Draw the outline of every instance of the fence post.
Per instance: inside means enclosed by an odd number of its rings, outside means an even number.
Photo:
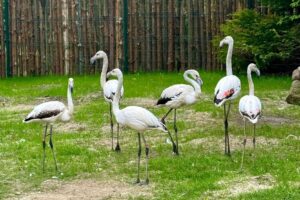
[[[123,3],[123,37],[124,59],[124,72],[128,72],[128,0],[124,0]]]
[[[5,57],[6,73],[6,77],[10,77],[12,76],[11,65],[11,57],[10,40],[10,29],[9,24],[10,26],[9,15],[9,0],[3,0],[3,17],[5,41]]]

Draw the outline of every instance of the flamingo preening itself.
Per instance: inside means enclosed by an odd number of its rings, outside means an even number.
[[[129,106],[120,110],[119,106],[119,102],[121,94],[121,91],[123,83],[123,75],[120,69],[114,69],[107,74],[107,76],[116,76],[118,79],[118,84],[117,88],[112,104],[113,113],[116,119],[117,123],[123,126],[126,126],[138,132],[138,145],[139,143],[138,152],[138,161],[137,165],[138,169],[137,179],[136,183],[140,183],[140,177],[139,173],[140,169],[141,145],[141,138],[143,141],[145,146],[146,160],[146,179],[145,183],[148,184],[149,182],[148,167],[149,151],[149,147],[144,136],[144,132],[147,130],[157,129],[168,133],[170,137],[171,141],[173,145],[173,152],[178,153],[176,144],[174,142],[172,137],[170,133],[165,126],[156,116],[146,109],[141,107],[135,106]]]
[[[91,56],[90,63],[92,64],[98,59],[103,59],[103,64],[101,73],[100,78],[100,84],[104,94],[104,98],[109,104],[110,119],[111,131],[111,147],[113,151],[114,149],[114,132],[113,128],[114,124],[113,125],[112,109],[112,105],[113,97],[115,96],[117,88],[118,82],[117,80],[106,80],[107,71],[108,67],[108,59],[107,54],[103,51],[98,51],[92,58]],[[117,143],[115,149],[116,151],[120,151],[119,138],[119,126],[117,123]],[[123,96],[124,90],[122,85],[121,92],[121,97]]]
[[[157,101],[157,105],[162,105],[166,106],[170,108],[169,110],[161,120],[165,125],[165,119],[174,108],[174,127],[176,143],[177,147],[179,147],[178,144],[178,139],[176,121],[176,110],[181,107],[185,105],[187,105],[194,104],[199,98],[201,94],[201,87],[203,83],[199,74],[196,70],[187,70],[185,71],[183,76],[186,81],[192,85],[182,84],[176,84],[164,89],[161,95],[159,100]]]
[[[248,119],[253,125],[253,146],[255,150],[255,134],[256,124],[261,115],[261,103],[259,99],[259,98],[254,95],[254,86],[252,78],[251,73],[253,70],[259,77],[260,73],[260,72],[258,68],[257,68],[255,64],[252,63],[248,65],[247,71],[247,75],[249,87],[249,95],[246,95],[241,98],[239,102],[239,111],[244,121],[244,134],[243,151],[241,165],[241,170],[243,167],[243,163],[245,150],[246,140],[246,119]]]
[[[224,113],[225,145],[225,153],[226,155],[230,155],[230,146],[229,142],[228,125],[228,116],[230,111],[231,101],[236,98],[239,94],[241,89],[241,83],[240,79],[236,76],[232,74],[232,60],[233,44],[234,42],[232,37],[231,36],[227,36],[220,42],[220,46],[221,48],[224,44],[228,44],[228,50],[226,60],[226,76],[219,80],[216,87],[215,86],[214,97],[214,104],[218,107],[224,105]],[[226,105],[228,101],[228,106],[226,110]]]
[[[46,145],[47,129],[49,125],[50,127],[50,132],[49,137],[50,135],[49,143],[53,156],[55,164],[56,171],[58,170],[57,166],[56,157],[53,149],[52,132],[52,127],[54,122],[59,121],[66,122],[70,120],[72,116],[74,108],[72,97],[74,82],[72,78],[69,78],[68,83],[67,96],[67,100],[68,104],[66,107],[62,102],[56,101],[52,101],[43,103],[36,106],[34,108],[27,116],[24,120],[23,122],[25,123],[36,122],[41,122],[46,124],[42,142],[43,146],[43,172],[45,168],[45,151]]]

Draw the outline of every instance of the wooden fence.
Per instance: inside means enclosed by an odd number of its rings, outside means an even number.
[[[211,41],[214,36],[219,33],[219,26],[235,11],[246,8],[251,4],[255,7],[255,1],[242,0],[107,0],[9,0],[1,0],[0,5],[0,10],[3,11],[0,17],[0,75],[3,77],[7,75],[18,76],[55,74],[77,74],[98,73],[101,69],[101,61],[92,67],[89,62],[90,57],[99,49],[108,52],[110,68],[117,67],[133,72],[140,71],[166,71],[183,70],[187,68],[192,68],[210,70],[219,70],[222,65],[216,61],[216,51],[213,47]],[[10,47],[8,51],[10,64],[5,61],[5,19],[9,18],[9,41]],[[4,1],[9,1],[9,16],[4,15]],[[129,62],[127,67],[125,61]]]

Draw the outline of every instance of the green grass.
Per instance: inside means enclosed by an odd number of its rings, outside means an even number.
[[[223,109],[215,107],[212,102],[214,87],[223,74],[200,72],[203,82],[203,96],[197,104],[178,110],[178,120],[179,138],[181,155],[177,157],[172,155],[170,145],[165,143],[166,134],[156,131],[146,132],[146,137],[151,147],[151,157],[149,165],[151,191],[154,199],[214,199],[216,192],[229,189],[232,185],[219,185],[219,181],[237,180],[242,177],[262,176],[269,173],[274,180],[272,188],[249,193],[242,193],[234,198],[228,194],[222,198],[241,199],[300,199],[300,107],[288,105],[284,102],[291,83],[290,77],[277,77],[263,76],[259,78],[254,77],[256,95],[262,100],[264,118],[257,128],[257,147],[254,160],[252,147],[246,148],[244,170],[241,174],[239,170],[242,146],[237,144],[230,159],[223,154]],[[103,99],[100,91],[99,76],[73,76],[75,82],[73,98],[75,102],[75,113],[71,124],[80,125],[81,128],[66,128],[62,131],[64,125],[54,126],[54,144],[60,172],[56,174],[50,150],[47,146],[46,169],[44,174],[41,169],[42,153],[41,139],[43,130],[41,124],[23,124],[22,120],[34,105],[43,101],[57,99],[66,102],[66,93],[67,77],[55,76],[41,77],[16,78],[0,80],[0,181],[0,199],[33,191],[40,190],[41,184],[46,180],[56,178],[66,182],[76,179],[86,179],[105,180],[108,176],[112,180],[118,180],[128,183],[133,182],[136,176],[137,139],[134,131],[127,129],[121,130],[121,154],[112,152],[109,145],[110,139],[108,105]],[[142,103],[134,98],[139,97],[151,99],[157,99],[164,88],[174,83],[184,83],[181,73],[142,73],[125,75],[124,80],[125,93],[123,102]],[[230,129],[230,135],[241,142],[243,133],[242,121],[237,111],[238,99],[232,106],[229,123]],[[168,108],[156,108],[150,104],[145,106],[161,118]],[[242,84],[242,95],[247,94],[248,90],[246,76],[241,76]],[[171,116],[167,121],[170,129],[172,130]],[[248,131],[248,143],[251,143],[251,135]],[[144,178],[144,162],[142,168],[142,178]],[[275,141],[269,145],[267,141]],[[297,137],[288,137],[290,134]],[[127,106],[122,103],[121,107]],[[142,199],[147,197],[136,197]]]

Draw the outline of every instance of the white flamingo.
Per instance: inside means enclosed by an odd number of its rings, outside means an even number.
[[[45,154],[47,131],[48,126],[50,126],[50,135],[49,144],[51,148],[53,156],[55,162],[55,166],[56,170],[58,169],[55,154],[53,149],[52,132],[52,125],[55,121],[59,121],[66,122],[70,120],[72,116],[74,108],[73,102],[72,99],[73,87],[74,83],[73,78],[69,78],[68,83],[67,96],[67,100],[68,104],[66,107],[62,102],[56,101],[52,101],[43,103],[36,106],[34,108],[27,116],[23,121],[24,123],[37,122],[41,122],[46,124],[42,142],[43,146],[43,170],[44,172]]]
[[[119,102],[121,93],[121,89],[123,84],[123,76],[121,70],[115,69],[107,74],[107,76],[116,76],[118,79],[118,85],[117,90],[112,102],[113,112],[117,122],[122,126],[126,126],[137,131],[138,133],[138,142],[139,146],[138,151],[138,170],[137,179],[136,183],[140,183],[140,178],[139,174],[140,168],[141,146],[141,137],[145,145],[146,161],[146,184],[150,183],[149,182],[148,170],[149,148],[144,136],[143,133],[147,130],[157,129],[168,133],[170,137],[171,141],[173,145],[173,152],[178,153],[176,144],[174,142],[172,137],[170,133],[165,126],[156,116],[146,109],[141,107],[135,106],[129,106],[122,109],[119,108]]]
[[[201,94],[201,86],[203,83],[199,74],[196,70],[186,70],[183,76],[186,81],[192,85],[182,84],[176,84],[169,87],[163,90],[161,94],[160,98],[157,102],[157,105],[162,105],[166,106],[170,108],[169,110],[161,120],[165,125],[165,119],[174,108],[174,127],[176,143],[177,147],[179,147],[178,144],[177,132],[176,119],[176,110],[181,107],[185,105],[187,105],[194,104],[199,98]]]
[[[108,59],[107,54],[103,51],[98,51],[92,58],[91,56],[90,63],[92,64],[98,59],[103,59],[103,64],[101,73],[100,78],[100,84],[104,94],[104,99],[109,103],[110,107],[109,106],[110,115],[111,135],[111,139],[112,151],[114,148],[114,139],[113,126],[114,126],[113,122],[112,113],[112,104],[113,98],[115,94],[117,89],[118,81],[116,80],[112,80],[106,81],[106,77],[108,66]],[[115,149],[116,151],[120,151],[119,138],[119,126],[117,123],[117,144]],[[124,90],[122,86],[121,91],[121,97],[123,96]]]
[[[246,141],[246,119],[248,119],[253,125],[253,146],[255,150],[255,134],[256,124],[261,115],[261,103],[259,99],[259,98],[254,95],[254,86],[251,74],[252,71],[256,72],[259,77],[260,73],[260,72],[254,63],[249,64],[247,69],[247,73],[249,88],[249,95],[246,95],[241,98],[239,102],[239,111],[244,121],[244,134],[243,151],[241,165],[241,170],[243,166],[243,164]]]
[[[224,111],[225,143],[225,153],[226,155],[230,155],[230,148],[228,130],[228,116],[230,111],[231,101],[232,100],[236,98],[239,94],[241,89],[241,83],[239,78],[232,74],[232,60],[233,42],[234,42],[232,37],[231,36],[227,36],[220,42],[220,46],[221,48],[224,44],[228,44],[228,50],[226,60],[226,76],[219,80],[215,89],[214,94],[214,101],[215,105],[219,107],[223,105],[224,103]],[[229,104],[227,110],[226,107],[226,102],[229,101]]]

